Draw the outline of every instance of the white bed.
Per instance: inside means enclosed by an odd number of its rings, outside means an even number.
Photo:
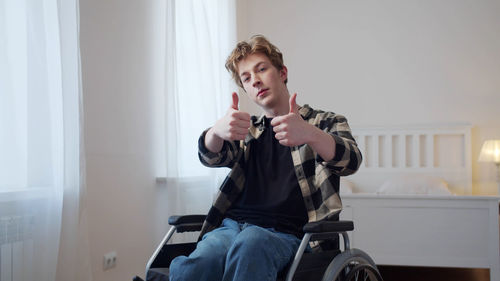
[[[341,214],[341,219],[354,220],[356,230],[350,235],[353,246],[364,250],[370,254],[379,265],[391,265],[482,268],[490,268],[490,281],[500,280],[499,221],[499,196],[472,196],[472,166],[470,125],[455,125],[453,126],[421,126],[381,128],[353,128],[353,133],[364,156],[364,162],[359,171],[341,182],[341,193],[344,209]]]

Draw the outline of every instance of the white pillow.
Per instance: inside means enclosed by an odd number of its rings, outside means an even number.
[[[447,182],[440,178],[430,176],[414,174],[408,174],[404,175],[396,176],[384,182],[378,190],[377,193],[382,194],[421,194],[444,195],[452,195],[453,193],[449,190]]]
[[[340,179],[340,195],[347,194],[352,194],[354,191],[354,184],[351,182],[347,180],[342,177]]]

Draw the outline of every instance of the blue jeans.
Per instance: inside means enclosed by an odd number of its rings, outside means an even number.
[[[188,257],[184,256],[176,257],[170,264],[170,281],[178,281],[182,280],[191,281],[256,281],[275,281],[279,271],[283,270],[292,260],[300,244],[301,240],[294,235],[278,232],[271,228],[264,228],[250,224],[242,223],[226,218],[220,227],[204,235],[194,251]]]

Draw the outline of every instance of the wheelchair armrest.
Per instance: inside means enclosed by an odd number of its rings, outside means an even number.
[[[303,228],[304,233],[314,233],[335,232],[342,232],[351,231],[354,229],[354,225],[352,221],[319,221],[315,222],[307,223]]]
[[[183,215],[181,216],[173,216],[169,217],[168,221],[169,225],[173,225],[186,224],[199,223],[203,223],[206,218],[206,215]]]
[[[200,231],[202,227],[204,221],[206,217],[206,215],[186,215],[182,216],[173,216],[169,217],[168,222],[171,225],[176,226],[176,230],[178,233],[196,231]]]

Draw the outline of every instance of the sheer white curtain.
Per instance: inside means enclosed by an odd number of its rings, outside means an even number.
[[[205,195],[214,193],[216,188],[228,171],[223,169],[208,169],[200,164],[197,154],[197,141],[200,134],[203,130],[212,125],[225,113],[231,102],[231,92],[238,90],[224,66],[225,61],[236,42],[236,5],[235,0],[225,0],[221,1],[209,0],[168,0],[167,5],[167,17],[166,68],[167,72],[165,105],[166,111],[166,154],[167,186],[178,186],[182,196],[176,200],[184,206],[187,201],[201,209],[178,208],[176,212],[193,211],[207,211],[205,204],[209,204],[211,200]],[[197,204],[196,194],[203,204]]]
[[[84,266],[89,264],[84,252],[72,246],[86,241],[85,217],[82,202],[83,182],[81,148],[80,83],[78,37],[78,0],[0,0],[0,234],[0,281],[23,280],[34,280],[51,281],[56,280],[56,275],[61,276],[60,280],[88,280],[90,276]],[[58,263],[58,255],[67,259]],[[79,264],[76,270],[76,262],[83,262],[83,267]]]

